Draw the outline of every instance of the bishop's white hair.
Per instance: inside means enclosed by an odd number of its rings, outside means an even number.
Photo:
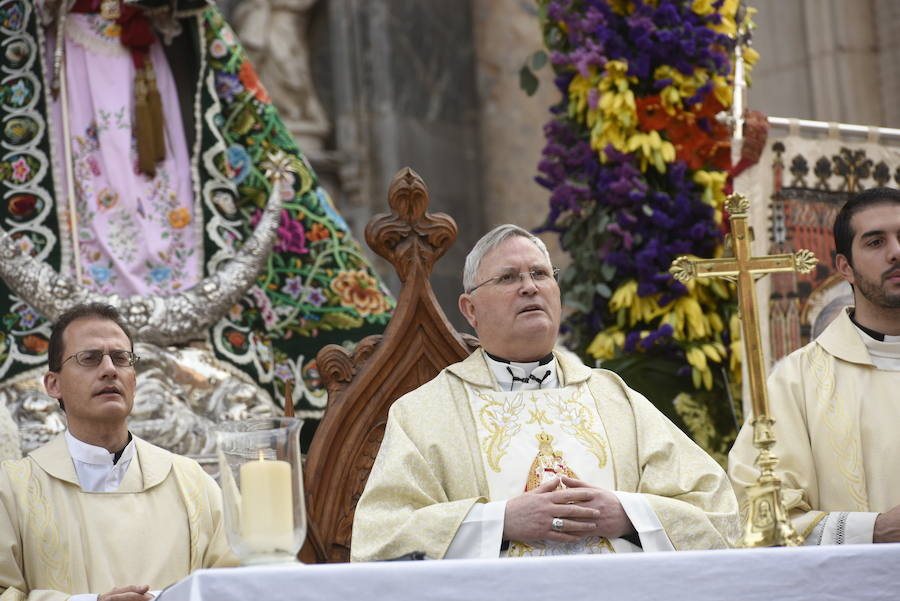
[[[482,237],[474,246],[466,257],[463,276],[463,287],[466,293],[478,284],[475,280],[477,272],[484,257],[506,240],[516,236],[523,237],[533,242],[539,249],[547,260],[548,265],[552,265],[549,253],[544,242],[528,231],[514,224],[504,224],[496,227]]]

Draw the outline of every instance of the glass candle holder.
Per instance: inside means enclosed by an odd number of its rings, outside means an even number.
[[[291,418],[265,417],[221,424],[216,433],[220,485],[223,491],[225,525],[229,543],[242,564],[249,565],[295,561],[306,535],[306,520],[299,436],[302,420]]]

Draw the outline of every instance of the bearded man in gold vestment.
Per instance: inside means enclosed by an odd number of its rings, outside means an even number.
[[[481,347],[466,360],[446,368],[436,378],[398,400],[390,411],[383,442],[355,514],[350,557],[356,561],[387,559],[420,552],[431,558],[525,556],[727,547],[738,528],[736,499],[722,469],[646,400],[610,371],[588,368],[569,352],[554,348],[560,321],[560,292],[546,247],[539,239],[515,225],[503,225],[484,235],[467,257],[459,308],[480,337]]]
[[[132,338],[115,308],[100,304],[77,305],[62,315],[54,326],[49,342],[49,370],[43,379],[48,394],[58,400],[66,414],[67,432],[21,459],[5,461],[0,469],[0,601],[149,601],[153,594],[200,568],[235,564],[224,534],[221,493],[213,480],[193,461],[149,444],[128,432],[127,419],[133,405],[136,382]]]
[[[776,366],[767,382],[776,440],[773,452],[780,460],[775,470],[782,482],[785,502],[795,526],[807,544],[900,542],[900,482],[895,469],[900,459],[900,440],[895,429],[900,420],[900,223],[900,190],[877,188],[861,192],[847,202],[835,220],[836,268],[852,286],[855,307],[843,311],[814,341],[789,355]],[[742,501],[747,487],[756,481],[759,472],[753,465],[757,453],[752,444],[753,430],[749,423],[743,427],[729,456],[729,474]]]

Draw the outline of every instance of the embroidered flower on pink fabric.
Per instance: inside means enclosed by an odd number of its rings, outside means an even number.
[[[109,209],[115,206],[118,201],[118,193],[117,193],[109,188],[105,188],[97,195],[97,203],[99,208],[104,209]]]
[[[155,268],[150,271],[150,275],[153,281],[158,283],[168,279],[171,275],[172,269],[166,266],[160,266]]]
[[[188,225],[191,221],[191,215],[187,208],[182,207],[180,208],[169,211],[168,216],[168,220],[171,226],[176,229],[181,229]]]
[[[90,168],[92,174],[96,177],[101,176],[101,171],[100,166],[95,156],[89,156],[86,160]]]
[[[99,284],[104,284],[111,278],[113,274],[112,270],[107,267],[103,266],[91,266],[90,270],[95,282]]]
[[[13,171],[12,175],[14,179],[18,180],[20,182],[24,182],[31,171],[30,167],[27,163],[24,157],[20,156],[17,160],[11,163],[11,167]]]

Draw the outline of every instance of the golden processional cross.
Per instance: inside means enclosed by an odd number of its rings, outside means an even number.
[[[773,473],[777,460],[771,449],[775,442],[772,426],[774,422],[769,412],[755,288],[755,276],[769,273],[795,271],[808,274],[818,261],[811,252],[804,249],[795,253],[753,257],[750,250],[751,234],[748,223],[749,201],[743,195],[733,194],[728,197],[727,208],[731,215],[731,240],[734,256],[730,258],[695,260],[681,256],[671,264],[670,271],[678,281],[686,282],[695,277],[719,277],[736,281],[753,412],[754,445],[760,452],[755,464],[761,469],[759,479],[748,491],[749,508],[743,536],[738,546],[749,547],[799,545],[802,541],[788,518],[781,494],[781,482]]]

